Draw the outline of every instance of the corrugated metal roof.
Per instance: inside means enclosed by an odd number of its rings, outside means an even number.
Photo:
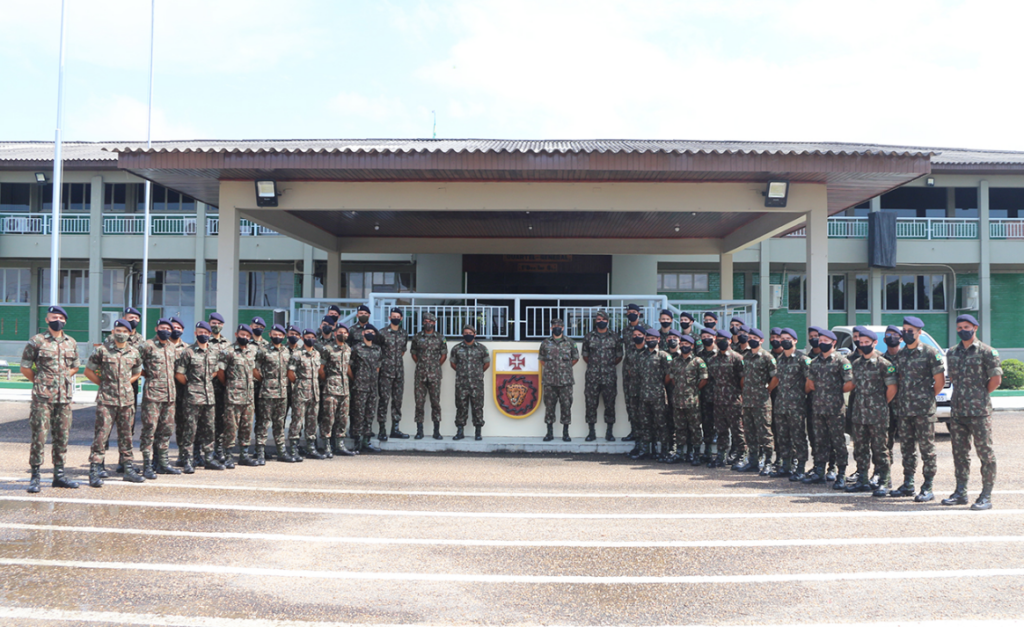
[[[116,146],[125,147],[145,148],[146,142],[131,143],[95,142],[63,142],[63,156],[66,161],[110,161],[116,163],[118,156],[112,149]],[[54,156],[54,143],[49,141],[38,141],[10,142],[0,142],[0,161],[52,161]]]

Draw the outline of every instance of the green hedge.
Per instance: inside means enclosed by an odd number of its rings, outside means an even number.
[[[1024,364],[1019,360],[1013,359],[1009,359],[1002,362],[1003,375],[1000,389],[1020,389],[1024,388]]]

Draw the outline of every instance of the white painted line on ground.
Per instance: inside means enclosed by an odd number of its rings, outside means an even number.
[[[1016,543],[1024,542],[1024,536],[949,536],[803,539],[761,540],[656,541],[583,541],[561,540],[509,540],[439,539],[318,536],[267,533],[205,532],[52,525],[13,523],[0,523],[0,529],[76,533],[113,534],[158,537],[192,538],[304,543],[313,542],[346,544],[391,545],[538,548],[550,547],[565,548],[759,548],[782,547],[859,546],[941,544]]]
[[[198,564],[177,564],[0,558],[0,566],[25,566],[30,567],[159,572],[332,580],[394,581],[456,583],[531,584],[589,584],[612,585],[677,584],[748,584],[802,582],[827,582],[844,581],[1016,577],[1024,577],[1024,568],[1002,569],[987,569],[821,573],[730,575],[636,576],[534,575],[519,575],[338,571],[295,570]]]
[[[602,499],[706,499],[747,498],[783,498],[864,497],[868,494],[852,494],[841,491],[828,490],[823,492],[764,492],[760,493],[742,492],[714,493],[710,494],[700,493],[539,493],[513,492],[439,491],[381,490],[336,489],[198,484],[179,482],[161,477],[160,481],[148,481],[142,484],[120,481],[105,482],[104,487],[123,487],[139,489],[154,488],[170,488],[223,491],[245,491],[290,494],[329,494],[352,495],[409,496],[509,498]],[[0,482],[27,483],[28,478],[10,477],[0,477]],[[1001,495],[1024,494],[1024,490],[994,490],[992,494]],[[733,475],[722,475],[722,479],[730,479]],[[773,484],[765,483],[766,487]]]
[[[206,503],[197,503],[78,498],[56,498],[21,496],[0,496],[0,501],[39,503],[59,503],[89,505],[109,505],[123,507],[139,507],[277,513],[396,517],[455,518],[512,519],[551,519],[555,520],[574,519],[587,520],[707,520],[752,519],[845,518],[865,517],[870,518],[883,518],[901,516],[941,516],[962,515],[985,516],[1007,516],[1024,514],[1024,509],[995,509],[984,512],[974,512],[965,507],[956,509],[933,509],[870,511],[790,512],[697,513],[622,514],[606,513],[585,514],[575,513],[491,512],[454,512],[419,510],[359,509],[311,507],[270,506]]]

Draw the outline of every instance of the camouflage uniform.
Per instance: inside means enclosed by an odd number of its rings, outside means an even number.
[[[30,466],[37,467],[42,466],[47,432],[52,434],[52,459],[54,466],[64,467],[72,416],[71,407],[74,384],[74,376],[71,371],[77,372],[80,364],[76,341],[65,333],[58,339],[47,331],[30,338],[22,354],[21,367],[35,370],[29,421],[31,429]]]
[[[633,342],[632,335],[635,325],[627,324],[620,333],[620,342],[623,349],[622,384],[628,420],[632,431],[636,433],[636,413],[638,409],[636,402],[636,394],[630,395],[629,390],[635,390],[633,383],[636,370],[635,359],[639,352]]]
[[[187,385],[179,383],[175,379],[175,401],[174,424],[175,440],[178,446],[179,454],[183,449],[181,445],[182,439],[182,427],[185,421],[185,403],[187,392]],[[174,346],[175,360],[175,368],[171,371],[176,373],[176,369],[178,364],[189,345],[180,339]]]
[[[363,344],[362,335],[369,323],[356,322],[349,327],[348,343],[351,348],[355,349],[358,345]],[[379,329],[375,338],[374,336],[373,345],[380,346]]]
[[[623,358],[622,344],[619,337],[609,329],[603,333],[593,330],[585,336],[582,345],[581,355],[587,362],[584,391],[585,399],[585,420],[588,425],[596,425],[598,405],[602,397],[605,405],[604,418],[607,425],[615,424],[615,405],[617,393],[617,362]]]
[[[542,379],[545,410],[545,424],[554,424],[555,420],[556,405],[560,405],[560,424],[565,425],[571,424],[572,389],[574,384],[573,362],[579,360],[579,352],[574,341],[564,335],[559,338],[548,337],[541,342],[538,359],[544,364],[542,368]]]
[[[133,394],[132,400],[131,433],[134,432],[136,413],[138,406],[138,396],[140,388],[140,381],[136,380],[131,386]],[[133,330],[128,336],[126,343],[129,346],[134,348],[141,354],[142,349],[145,341],[141,334]],[[116,346],[112,334],[109,334],[102,344],[111,349]],[[109,441],[104,443],[104,454],[109,446]]]
[[[762,349],[755,353],[751,350],[744,358],[744,383],[742,400],[743,404],[743,431],[747,445],[750,459],[757,463],[759,454],[765,454],[770,461],[773,452],[773,444],[771,428],[772,408],[770,393],[767,388],[771,381],[777,374],[776,360],[768,352]]]
[[[269,429],[271,425],[278,455],[284,454],[286,442],[285,425],[288,409],[288,392],[289,382],[287,376],[291,353],[285,342],[276,346],[272,344],[261,348],[257,352],[255,363],[262,379],[258,393],[260,400],[256,413],[255,438],[257,446],[265,446]]]
[[[376,407],[378,392],[378,372],[382,359],[382,352],[380,347],[375,344],[368,346],[362,340],[352,348],[351,361],[354,377],[352,388],[351,425],[351,435],[356,438],[371,435],[373,420],[376,414]]]
[[[436,331],[430,334],[421,331],[414,336],[411,343],[411,354],[416,360],[414,375],[414,390],[415,402],[414,419],[417,424],[422,424],[424,420],[425,399],[429,396],[431,408],[432,422],[439,423],[441,418],[440,392],[442,376],[441,360],[447,353],[447,347],[445,339]]]
[[[264,432],[264,441],[260,442],[258,437],[259,429],[259,423],[263,414],[262,409],[262,381],[254,379],[253,384],[253,436],[257,445],[261,444],[265,444],[265,429]],[[254,365],[255,363],[255,358],[259,353],[272,347],[272,343],[267,339],[267,335],[256,337],[254,336],[251,344],[254,348]],[[264,334],[269,334],[270,329],[264,329]]]
[[[638,430],[637,441],[645,443],[653,443],[659,434],[655,433],[656,426],[661,422],[660,417],[664,415],[664,408],[667,402],[667,398],[665,390],[665,378],[668,374],[672,359],[666,352],[644,348],[637,357],[636,366],[639,418],[637,426]]]
[[[853,378],[858,394],[853,402],[852,420],[853,424],[854,458],[861,477],[867,476],[871,463],[884,484],[889,477],[891,461],[888,456],[886,441],[889,414],[886,400],[887,386],[897,384],[895,367],[876,350],[871,355],[860,358],[852,364]]]
[[[207,454],[212,453],[215,435],[215,415],[216,395],[213,382],[218,369],[219,351],[211,346],[194,343],[183,352],[176,365],[175,373],[185,375],[187,381],[184,411],[184,420],[181,437],[178,442],[179,449],[189,452],[194,448],[200,448]]]
[[[700,406],[705,455],[709,455],[712,443],[717,442],[717,433],[715,429],[714,412],[714,373],[708,368],[708,383],[700,391]],[[705,348],[701,344],[702,348],[696,353],[708,366],[717,354],[716,346]]]
[[[94,371],[101,379],[97,396],[95,435],[90,456],[90,463],[103,463],[106,447],[113,424],[117,424],[119,459],[123,464],[133,462],[132,446],[134,407],[134,395],[130,379],[142,371],[142,360],[138,350],[126,344],[124,348],[103,344],[95,349],[87,361],[86,367]]]
[[[945,372],[942,356],[937,350],[924,344],[919,339],[917,348],[909,349],[905,347],[894,356],[892,363],[896,370],[898,392],[892,404],[899,421],[900,449],[905,477],[913,477],[916,471],[918,447],[921,453],[923,477],[930,480],[936,474],[937,468],[934,434],[936,415],[936,400],[934,392],[934,376]]]
[[[400,326],[396,331],[390,324],[378,332],[381,338],[382,348],[382,356],[378,384],[378,397],[377,420],[383,431],[386,421],[390,403],[392,426],[396,429],[401,419],[402,398],[404,393],[404,357],[409,341],[408,333]]]
[[[730,443],[729,433],[731,427],[733,437],[732,448],[742,453],[745,446],[742,425],[742,413],[741,382],[744,368],[742,356],[730,348],[727,352],[719,352],[708,362],[709,374],[714,381],[714,423],[718,438],[718,453],[720,457],[725,455]]]
[[[966,350],[960,342],[946,353],[953,390],[951,418],[948,424],[950,431],[957,484],[966,486],[969,478],[971,442],[973,438],[980,459],[983,489],[991,490],[996,478],[997,465],[992,442],[992,403],[987,388],[989,379],[994,376],[1003,376],[998,351],[976,339]]]
[[[700,404],[700,382],[708,379],[708,369],[706,363],[692,352],[688,355],[674,354],[669,365],[668,374],[671,379],[672,395],[673,423],[675,429],[674,450],[669,454],[679,454],[679,444],[689,441],[693,444],[693,452],[697,453],[703,437]]]
[[[894,449],[896,436],[899,430],[899,424],[900,420],[897,411],[897,403],[899,399],[899,390],[897,396],[892,403],[889,404],[889,420],[886,445],[890,460],[894,460]],[[895,351],[888,347],[882,355],[894,365],[896,365],[896,356],[901,349],[898,346]],[[896,376],[899,377],[898,371]]]
[[[348,375],[352,350],[347,344],[341,344],[336,341],[326,346],[323,354],[323,364],[326,378],[324,382],[322,398],[322,413],[320,425],[320,430],[323,437],[345,437],[348,428],[350,399],[350,395]]]
[[[814,468],[824,469],[829,460],[830,454],[834,454],[837,467],[842,471],[848,464],[848,451],[844,432],[845,404],[843,388],[846,383],[853,380],[852,366],[846,357],[833,350],[827,357],[821,356],[811,361],[809,377],[816,387],[812,396],[812,410],[814,421],[814,433],[818,440],[818,444],[814,449]]]
[[[144,458],[152,458],[155,448],[157,452],[166,451],[174,428],[177,387],[174,377],[177,350],[175,345],[168,341],[164,343],[151,339],[143,344],[141,355],[145,380],[141,416],[142,428],[140,438],[140,449]]]
[[[225,399],[224,392],[224,387],[215,375],[213,378],[213,384],[215,396],[215,443],[222,442],[224,430]],[[219,360],[219,353],[229,346],[230,342],[220,334],[211,334],[210,338],[207,344]]]
[[[316,350],[308,350],[303,346],[291,351],[288,366],[288,370],[295,373],[296,381],[292,384],[291,395],[292,411],[288,437],[291,441],[301,439],[304,425],[307,439],[316,438],[318,414],[320,398],[319,370],[321,363],[320,353]]]
[[[784,354],[777,359],[777,374],[779,381],[774,414],[775,419],[779,422],[779,437],[780,455],[784,460],[795,461],[802,465],[806,463],[808,456],[808,447],[805,415],[807,410],[806,395],[806,382],[810,374],[810,358],[795,352],[791,357]]]
[[[484,392],[484,366],[490,362],[490,356],[487,348],[476,339],[471,346],[463,342],[457,344],[451,349],[449,359],[456,372],[456,427],[465,427],[470,414],[470,405],[472,405],[472,419],[474,428],[484,426],[483,412]]]
[[[257,348],[250,344],[243,347],[236,343],[230,345],[220,353],[219,368],[225,375],[225,409],[224,430],[222,445],[228,455],[238,439],[239,452],[245,453],[251,439],[254,415],[255,381],[253,375]]]

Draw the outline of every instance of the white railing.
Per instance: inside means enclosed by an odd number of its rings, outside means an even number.
[[[363,299],[335,299],[291,298],[290,303],[290,324],[296,326],[300,331],[307,328],[316,329],[320,327],[322,319],[327,315],[328,308],[332,305],[337,305],[341,310],[340,322],[349,325],[354,319],[358,306],[367,303]]]
[[[829,218],[827,226],[828,238],[862,239],[867,237],[868,233],[868,222],[867,218],[861,217],[855,217],[838,216]]]
[[[42,215],[19,214],[5,214],[0,217],[0,232],[7,234],[44,234],[44,223]]]
[[[695,324],[699,328],[703,327],[703,315],[707,312],[712,312],[718,316],[717,329],[728,328],[731,318],[738,317],[751,327],[757,327],[757,300],[670,300],[668,308],[674,312],[673,328],[679,329],[678,321],[679,315],[684,312],[689,313],[696,318]]]
[[[978,239],[978,220],[969,218],[902,218],[897,220],[897,239]]]
[[[989,227],[990,229],[990,238],[997,239],[1024,239],[1024,219],[991,219]]]
[[[145,227],[145,219],[143,215],[114,214],[103,214],[103,230],[104,234],[117,235],[142,235]]]

